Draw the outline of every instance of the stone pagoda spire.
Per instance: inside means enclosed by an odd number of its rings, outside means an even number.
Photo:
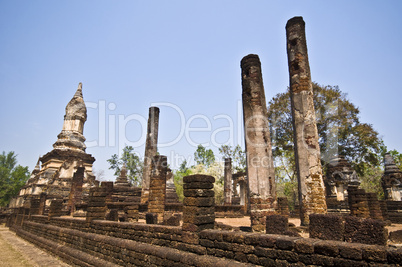
[[[63,128],[61,132],[58,136],[58,140],[53,145],[54,149],[63,150],[72,150],[85,152],[86,147],[84,143],[86,139],[83,135],[84,124],[87,119],[87,110],[83,99],[82,90],[82,83],[79,83],[78,88],[75,94],[66,107],[66,112],[64,117],[64,121]]]
[[[127,171],[125,163],[123,163],[123,165],[121,169],[119,177],[117,178],[115,182],[115,186],[130,186],[130,185],[127,178]]]
[[[40,157],[39,157],[36,165],[32,173],[32,174],[36,174],[40,172],[41,168],[40,167]]]
[[[381,181],[385,197],[386,200],[401,201],[402,199],[402,172],[397,166],[394,161],[393,157],[387,152],[384,156],[384,173],[382,176]]]

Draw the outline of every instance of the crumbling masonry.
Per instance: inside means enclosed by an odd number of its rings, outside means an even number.
[[[257,55],[248,55],[241,61],[242,73],[244,118],[247,159],[247,173],[232,173],[231,160],[225,160],[225,205],[215,205],[214,177],[198,174],[183,177],[183,203],[178,203],[172,172],[168,169],[166,156],[156,155],[159,109],[154,107],[150,108],[145,156],[147,166],[144,171],[148,183],[141,193],[141,188],[132,186],[127,179],[127,172],[125,164],[115,182],[102,182],[100,187],[91,174],[91,168],[94,158],[85,153],[83,126],[86,119],[86,109],[82,97],[81,83],[76,94],[67,106],[63,130],[54,146],[54,150],[42,157],[42,170],[38,163],[26,185],[22,188],[18,199],[13,201],[6,220],[0,211],[0,218],[18,235],[74,265],[81,266],[383,266],[401,266],[402,248],[387,247],[388,237],[384,219],[401,223],[400,179],[401,175],[390,155],[386,155],[383,182],[384,190],[388,189],[387,201],[379,202],[375,193],[367,193],[358,188],[358,177],[344,158],[338,157],[330,162],[326,179],[328,198],[334,205],[329,209],[332,214],[316,214],[326,212],[315,120],[303,20],[297,16],[287,23],[288,50],[295,137],[296,160],[298,168],[302,222],[308,224],[309,238],[304,238],[299,235],[306,227],[291,226],[288,221],[289,212],[286,198],[276,198],[271,147],[260,61]],[[214,221],[216,217],[244,215],[245,205],[251,216],[251,226],[237,227]],[[339,212],[339,202],[349,206],[351,216]],[[235,191],[240,184],[240,195]],[[229,192],[233,180],[233,193]],[[145,218],[146,223],[138,221]]]
[[[159,122],[159,113],[160,111],[158,107],[149,107],[149,115],[148,120],[146,142],[145,147],[144,160],[144,164],[142,180],[142,188],[141,203],[147,203],[149,198],[150,179],[151,171],[151,167],[152,163],[151,162],[153,158],[157,153],[158,132]]]
[[[300,216],[302,225],[308,225],[309,219],[309,215],[313,213],[326,213],[327,209],[325,198],[325,192],[320,157],[320,152],[313,100],[313,92],[307,50],[305,31],[305,23],[301,17],[294,17],[288,21],[286,26],[287,46],[288,61],[290,80],[290,87],[292,118],[294,132],[295,154],[298,183],[300,210]]]
[[[275,186],[275,175],[273,161],[267,109],[261,69],[261,64],[258,55],[248,55],[241,60],[242,78],[242,86],[243,112],[245,140],[247,163],[247,171],[249,195],[249,208],[251,219],[251,225],[254,231],[264,231],[265,227],[265,217],[275,212],[276,197]]]

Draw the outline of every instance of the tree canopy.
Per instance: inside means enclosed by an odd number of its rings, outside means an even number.
[[[380,163],[380,159],[382,140],[379,138],[378,133],[370,124],[360,122],[359,114],[360,112],[358,108],[346,98],[346,94],[341,92],[338,86],[321,86],[313,82],[314,100],[314,106],[316,115],[322,161],[327,162],[335,155],[344,155],[347,160],[351,163],[359,175],[363,175],[365,163],[377,167]],[[275,157],[282,156],[293,156],[293,131],[290,101],[290,94],[288,90],[287,92],[278,94],[269,102],[268,109],[268,115],[273,144],[273,152]]]
[[[8,205],[12,197],[16,196],[21,188],[29,178],[30,174],[28,170],[28,167],[24,167],[20,165],[17,165],[17,155],[12,151],[5,154],[4,150],[0,156],[0,206],[4,206]]]
[[[125,164],[127,171],[127,176],[130,182],[135,186],[141,186],[142,180],[143,167],[143,163],[137,154],[134,153],[134,148],[131,146],[124,146],[120,159],[117,154],[113,154],[107,161],[110,165],[109,169],[115,170],[114,175],[119,176],[122,165]]]
[[[203,146],[202,145],[198,145],[197,149],[194,154],[194,160],[197,164],[201,164],[207,167],[208,168],[211,164],[215,162],[215,156],[212,150],[211,149],[207,149]]]

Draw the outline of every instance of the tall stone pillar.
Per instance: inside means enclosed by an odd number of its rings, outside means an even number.
[[[158,222],[162,222],[164,214],[165,206],[166,190],[167,166],[167,156],[157,155],[153,157],[151,167],[152,169],[150,179],[150,190],[149,197],[148,212],[157,214]]]
[[[242,95],[243,103],[243,110],[247,166],[247,172],[249,192],[249,208],[251,219],[251,225],[254,231],[265,231],[265,226],[266,216],[275,212],[274,206],[276,201],[275,180],[270,134],[269,130],[267,108],[261,70],[261,64],[258,55],[248,55],[241,60],[242,76],[242,85],[243,91]]]
[[[313,100],[313,92],[307,50],[305,31],[305,23],[301,17],[294,17],[287,22],[286,28],[288,61],[290,80],[290,87],[292,118],[294,131],[295,157],[298,181],[300,212],[301,221],[302,225],[308,225],[309,221],[309,214],[316,213],[326,213],[327,209],[325,198],[325,192],[320,157],[320,152]]]
[[[227,205],[231,205],[232,203],[232,159],[230,158],[225,158],[224,169],[224,204]]]
[[[145,147],[144,160],[144,164],[142,180],[142,186],[141,203],[147,203],[149,198],[150,177],[151,173],[151,165],[153,157],[157,154],[158,129],[159,121],[159,115],[160,111],[158,107],[149,107],[149,113],[147,129],[147,134]]]

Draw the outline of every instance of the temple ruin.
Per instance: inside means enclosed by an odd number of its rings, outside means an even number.
[[[309,215],[313,213],[326,213],[327,209],[325,198],[325,191],[321,163],[320,149],[318,141],[318,133],[313,101],[313,91],[309,64],[308,59],[305,31],[305,23],[301,17],[294,17],[288,21],[286,25],[287,48],[290,83],[291,106],[295,148],[295,157],[297,173],[299,198],[301,220],[303,225],[308,225]]]
[[[40,194],[46,194],[47,198],[46,207],[49,207],[51,199],[57,198],[62,199],[65,204],[64,209],[70,208],[89,197],[89,189],[98,185],[92,172],[92,165],[95,159],[92,155],[86,153],[85,138],[83,135],[84,125],[87,118],[87,110],[83,99],[82,90],[82,84],[80,83],[76,92],[66,107],[63,126],[62,130],[53,146],[53,150],[39,158],[38,162],[30,178],[20,191],[19,196],[11,202],[10,207],[17,208],[23,206],[24,202],[32,198],[40,198]],[[42,167],[38,166],[42,161]]]
[[[315,119],[304,25],[302,17],[296,17],[289,20],[286,27],[296,162],[299,187],[300,214],[290,214],[287,197],[276,197],[275,178],[265,96],[261,71],[261,63],[257,55],[248,55],[241,60],[243,109],[247,163],[247,171],[234,173],[231,158],[225,159],[224,188],[224,205],[216,205],[214,188],[215,178],[208,175],[196,174],[183,177],[183,201],[179,202],[172,171],[168,167],[168,157],[157,154],[159,107],[150,107],[149,113],[142,188],[133,186],[128,179],[126,166],[123,165],[115,182],[97,182],[92,173],[93,157],[85,152],[83,129],[87,116],[80,83],[76,93],[67,106],[62,129],[52,151],[39,158],[30,178],[7,210],[0,210],[0,217],[17,235],[54,254],[69,263],[79,266],[383,266],[401,266],[402,250],[391,244],[386,225],[392,223],[402,223],[401,174],[390,154],[384,156],[385,171],[382,180],[386,200],[380,202],[375,193],[368,193],[359,187],[359,178],[349,162],[341,155],[334,157],[326,167],[326,176],[323,178]],[[250,218],[249,225],[235,226],[219,222],[216,218],[245,218]],[[296,226],[288,221],[291,216],[300,216],[302,226]]]

